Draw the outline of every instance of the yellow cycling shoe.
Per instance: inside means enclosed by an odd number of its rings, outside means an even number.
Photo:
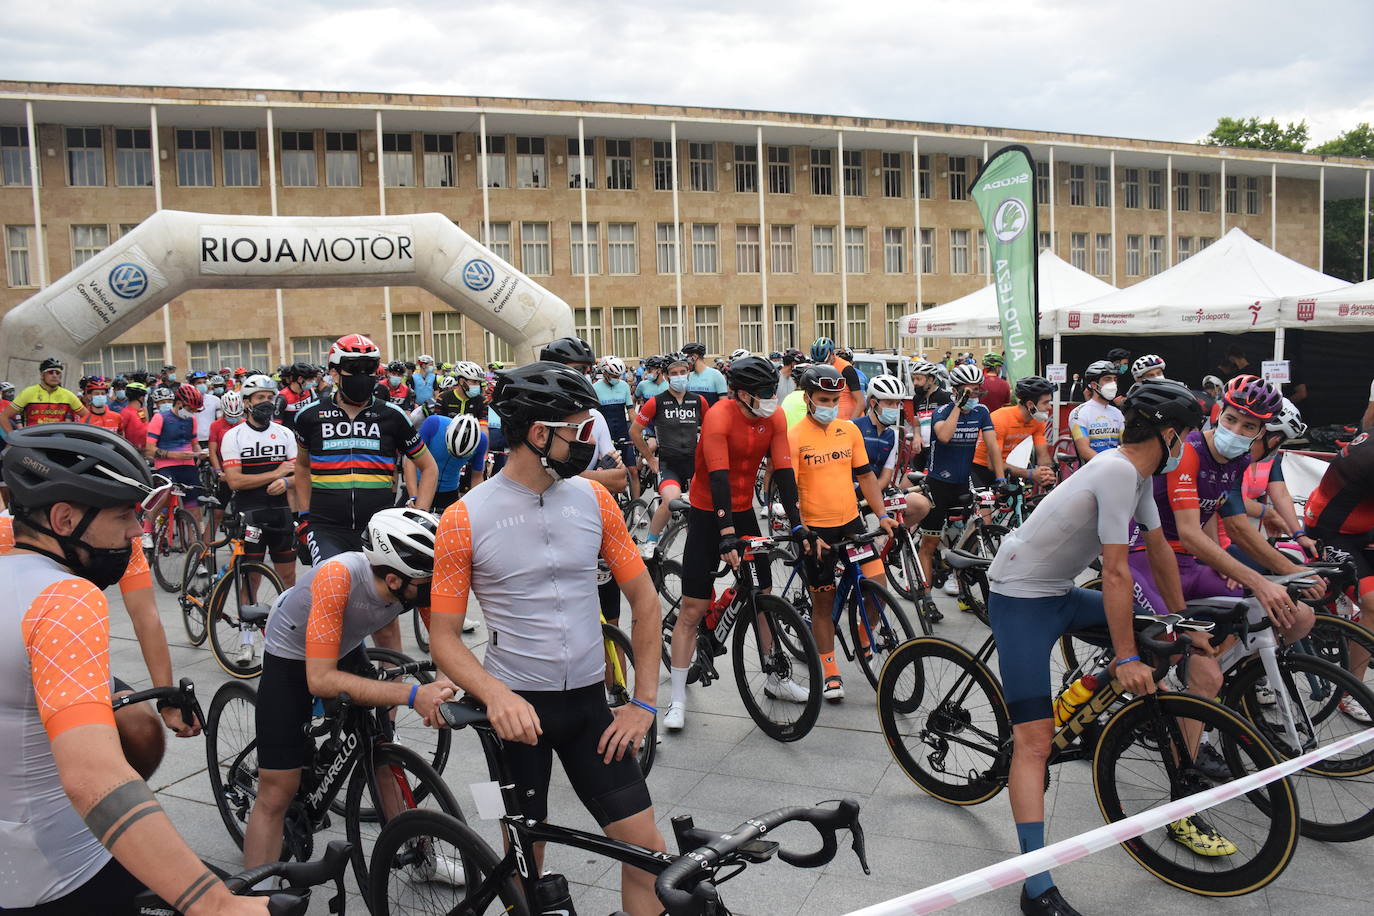
[[[1197,814],[1171,823],[1166,828],[1171,838],[1176,842],[1198,855],[1206,857],[1220,857],[1232,855],[1238,852],[1237,847],[1229,840],[1220,834]]]

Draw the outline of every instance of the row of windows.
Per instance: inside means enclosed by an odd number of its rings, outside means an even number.
[[[361,186],[360,134],[349,131],[281,130],[279,136],[282,187],[317,187],[322,163],[326,187]],[[178,129],[174,131],[178,185],[185,187],[215,186],[214,135],[219,134],[223,186],[256,187],[260,182],[257,130]],[[380,170],[387,187],[458,187],[455,133],[383,132]],[[683,190],[757,192],[761,178],[756,145],[687,141],[685,183],[678,174],[678,186]],[[485,155],[478,158],[472,182],[481,187],[549,188],[550,182],[548,138],[487,136]],[[567,187],[633,191],[636,177],[630,139],[600,139],[580,141],[566,138]],[[859,197],[876,192],[887,198],[903,198],[910,194],[910,155],[884,151],[870,173],[866,150],[845,150],[839,178],[845,195]],[[835,149],[810,148],[808,161],[794,163],[794,148],[766,146],[766,189],[776,195],[796,192],[795,172],[808,173],[811,194],[822,197],[837,193]],[[65,128],[67,183],[72,186],[106,186],[104,136],[102,128]],[[132,187],[153,186],[151,137],[148,129],[114,129],[115,185]],[[1069,206],[1090,206],[1100,207],[1109,207],[1112,199],[1110,168],[1069,164],[1065,181]],[[1121,168],[1121,205],[1128,209],[1165,209],[1165,170]],[[31,180],[25,127],[0,127],[0,184],[26,187]],[[1215,206],[1213,174],[1180,172],[1174,174],[1174,207],[1179,211],[1213,212]],[[1260,177],[1226,176],[1225,203],[1227,213],[1261,213]],[[946,200],[968,200],[970,182],[983,163],[975,156],[944,156]],[[669,141],[653,141],[650,164],[653,189],[670,190],[678,166]],[[916,182],[920,198],[933,200],[936,184],[931,155],[919,155]],[[1037,163],[1037,200],[1044,205],[1050,201],[1049,163]]]

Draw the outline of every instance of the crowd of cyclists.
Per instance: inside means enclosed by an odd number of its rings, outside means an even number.
[[[277,858],[287,809],[298,789],[313,699],[346,695],[360,706],[407,707],[438,728],[444,703],[463,695],[482,705],[505,750],[525,818],[544,821],[555,752],[580,800],[609,837],[657,851],[666,848],[635,752],[657,718],[670,733],[687,729],[699,636],[713,625],[718,575],[749,562],[758,591],[775,589],[775,563],[748,560],[766,538],[802,570],[824,701],[846,698],[834,618],[838,555],[872,531],[884,543],[905,529],[915,562],[859,556],[862,576],[884,588],[894,576],[927,626],[943,619],[930,594],[947,574],[952,525],[981,503],[1037,493],[1034,510],[994,546],[986,615],[998,643],[1002,680],[1015,738],[1009,781],[1016,834],[1023,852],[1044,845],[1044,772],[1054,725],[1049,653],[1065,632],[1105,624],[1116,655],[1111,674],[1135,695],[1157,689],[1135,643],[1132,615],[1179,613],[1192,598],[1253,594],[1290,644],[1312,629],[1315,611],[1264,576],[1296,573],[1323,548],[1343,551],[1359,569],[1352,618],[1373,610],[1374,444],[1362,433],[1339,454],[1304,507],[1284,486],[1281,447],[1304,436],[1301,413],[1274,385],[1247,373],[1195,390],[1172,378],[1160,357],[1113,350],[1081,372],[1083,395],[1058,442],[1052,434],[1055,385],[1038,376],[1007,380],[998,354],[909,360],[901,373],[866,376],[833,340],[764,355],[741,350],[716,360],[699,341],[631,365],[572,336],[549,342],[528,365],[383,361],[380,347],[359,333],[336,340],[324,364],[179,373],[175,366],[64,385],[66,366],[50,358],[22,391],[0,382],[0,432],[4,437],[0,574],[10,586],[0,612],[10,634],[0,649],[0,800],[1,908],[30,913],[108,912],[146,886],[186,913],[265,913],[261,899],[233,896],[182,841],[144,781],[162,757],[164,728],[186,738],[200,730],[173,706],[112,712],[111,700],[129,689],[109,671],[107,586],[119,583],[155,687],[174,679],[148,573],[152,515],[174,489],[197,522],[248,512],[263,533],[250,557],[271,559],[285,588],[267,620],[257,712],[258,790],[243,842],[245,868]],[[399,618],[416,609],[426,618],[438,677],[422,686],[369,679],[366,647],[402,649]],[[630,703],[606,705],[602,620],[617,623],[629,606],[634,678]],[[1236,847],[1200,814],[1169,824],[1171,840],[1198,857],[1227,857]],[[1046,872],[1025,882],[1023,913],[1075,914]],[[635,915],[661,912],[650,874],[624,866],[622,907]],[[815,692],[792,671],[769,670],[760,691],[773,704],[808,704]],[[1187,692],[1211,700],[1223,687],[1214,652],[1196,652],[1188,668]],[[487,634],[481,660],[462,638],[474,596]],[[666,585],[663,541],[680,525],[676,585]],[[852,651],[873,656],[877,630],[858,627]],[[1092,565],[1101,566],[1100,590],[1077,586]],[[1365,709],[1343,701],[1342,713],[1368,724]],[[659,657],[668,667],[666,698],[660,692]]]

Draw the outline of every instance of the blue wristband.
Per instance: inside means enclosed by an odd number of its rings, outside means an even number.
[[[1005,477],[998,477],[993,481],[998,484],[1007,482]]]
[[[652,714],[656,716],[658,712],[656,708],[635,698],[631,698],[630,703],[650,712]]]
[[[791,529],[791,534],[795,535],[799,531],[806,526],[802,525],[798,525]]]
[[[419,684],[413,684],[411,688],[407,704],[408,708],[414,709],[414,705],[419,689]]]
[[[1118,660],[1116,663],[1118,667],[1123,664],[1131,662],[1137,662],[1142,661],[1138,655],[1134,655],[1126,658]]]

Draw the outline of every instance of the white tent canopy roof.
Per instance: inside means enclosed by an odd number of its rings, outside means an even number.
[[[1302,296],[1350,285],[1284,256],[1254,240],[1239,228],[1233,228],[1220,240],[1190,258],[1147,280],[1081,304],[1042,309],[1041,333],[1134,335],[1212,332],[1237,333],[1258,330],[1273,330],[1278,326],[1279,298],[1287,296]]]
[[[1335,331],[1374,331],[1374,279],[1352,286],[1347,286],[1314,296],[1286,296],[1278,302],[1278,319],[1280,326]]]
[[[937,307],[903,317],[899,325],[906,336],[991,338],[1000,336],[1001,331],[994,285],[988,285],[977,291]],[[1039,303],[1042,316],[1058,305],[1066,306],[1097,298],[1115,289],[1111,285],[1067,263],[1047,249],[1039,254]],[[1045,328],[1042,317],[1041,336],[1048,337],[1052,333]]]

